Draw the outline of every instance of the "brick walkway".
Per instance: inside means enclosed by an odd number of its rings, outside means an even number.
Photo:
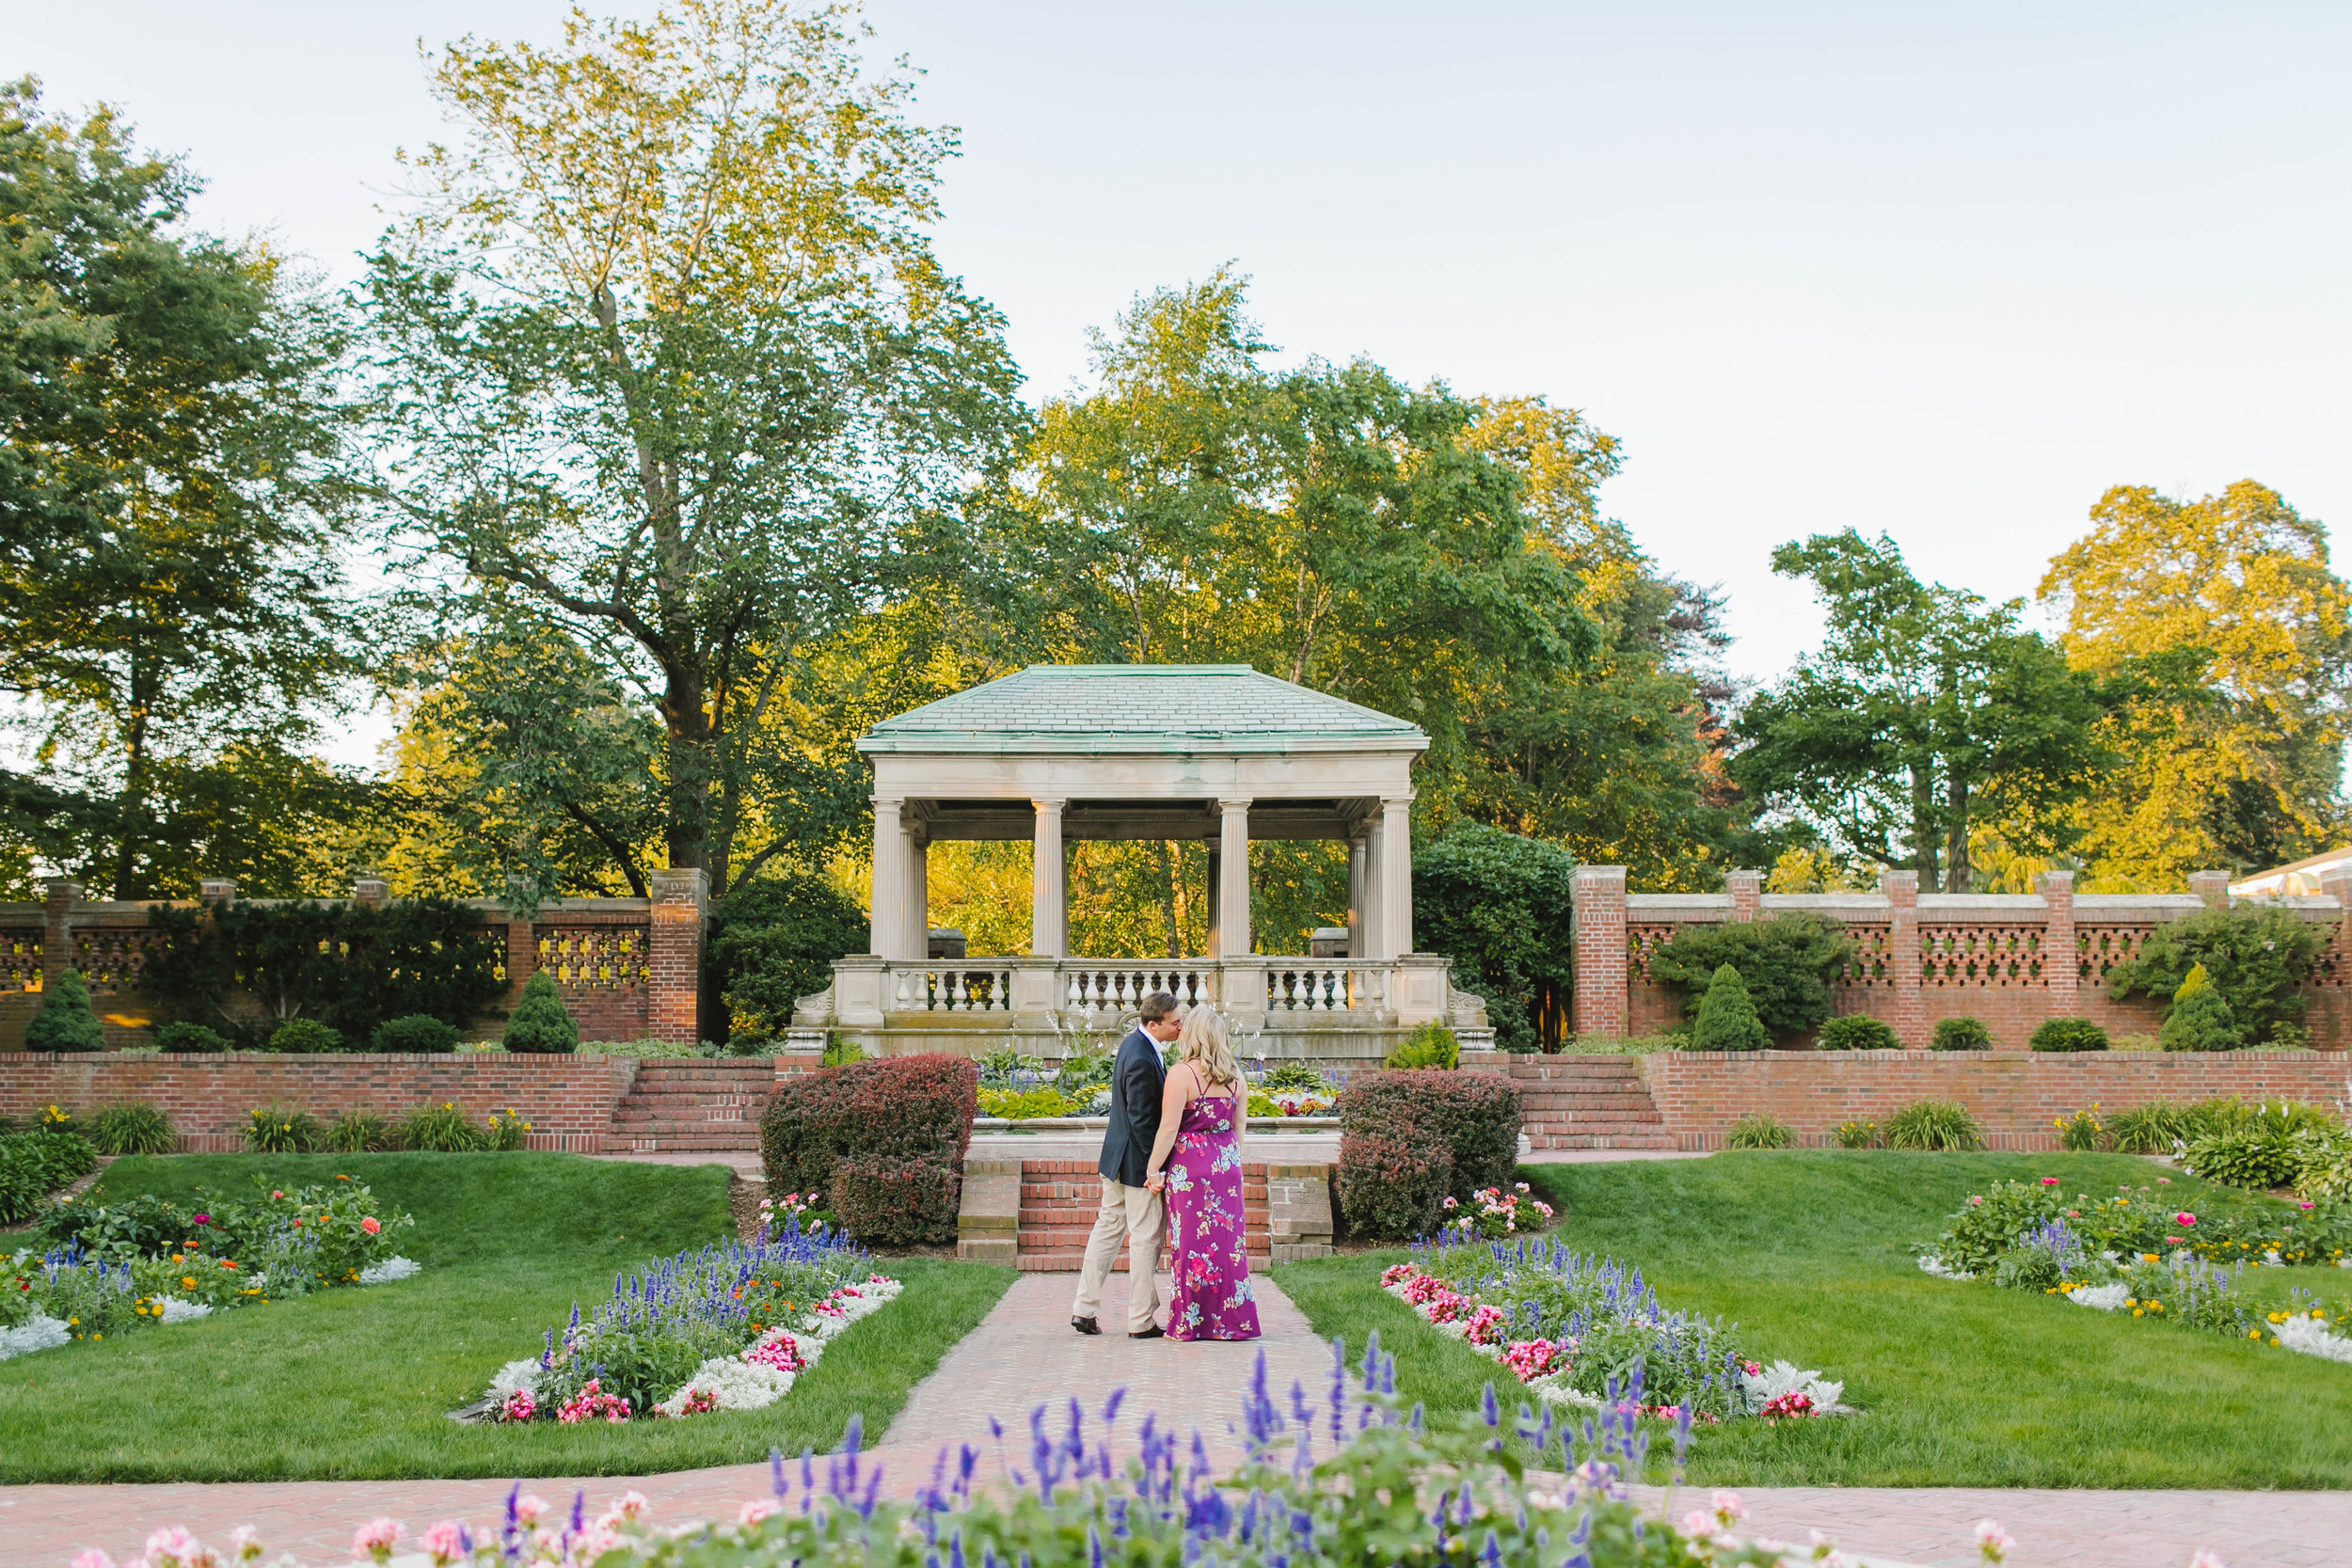
[[[970,1440],[989,1451],[988,1417],[1005,1425],[1007,1458],[1023,1465],[1029,1410],[1042,1402],[1055,1433],[1073,1395],[1094,1418],[1113,1386],[1129,1390],[1118,1430],[1127,1450],[1148,1409],[1198,1429],[1220,1468],[1234,1461],[1238,1395],[1261,1345],[1278,1391],[1299,1379],[1311,1393],[1328,1374],[1328,1351],[1279,1289],[1262,1284],[1262,1341],[1234,1345],[1130,1341],[1120,1333],[1083,1338],[1067,1326],[1073,1275],[1035,1273],[1019,1278],[985,1321],[920,1385],[875,1451],[891,1495],[903,1497],[928,1476],[940,1445]],[[1800,1544],[1818,1527],[1848,1551],[1884,1564],[1974,1565],[1976,1521],[1991,1516],[2016,1537],[2013,1568],[2185,1568],[2198,1547],[2215,1548],[2232,1568],[2322,1568],[2344,1560],[2352,1530],[2352,1494],[1917,1489],[1752,1488],[1740,1492],[1750,1513],[1745,1529]],[[0,1568],[61,1568],[83,1546],[101,1545],[120,1561],[136,1555],[150,1529],[178,1522],[217,1545],[236,1524],[254,1523],[270,1547],[310,1564],[347,1562],[350,1529],[367,1517],[388,1513],[417,1530],[441,1518],[495,1519],[510,1482],[422,1481],[0,1487]],[[742,1499],[768,1492],[767,1466],[749,1465],[653,1476],[534,1480],[526,1488],[564,1506],[582,1487],[593,1509],[628,1488],[645,1493],[662,1522],[731,1515]],[[1117,1275],[1107,1284],[1101,1317],[1107,1325],[1124,1321],[1125,1279]],[[1678,1513],[1707,1498],[1686,1491],[1673,1504]],[[997,1473],[991,1452],[981,1474]]]

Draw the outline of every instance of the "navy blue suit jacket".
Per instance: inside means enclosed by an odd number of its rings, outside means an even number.
[[[1098,1167],[1100,1175],[1126,1185],[1142,1186],[1146,1180],[1151,1151],[1159,1129],[1165,1076],[1157,1043],[1139,1026],[1121,1041],[1115,1058],[1108,1122]]]

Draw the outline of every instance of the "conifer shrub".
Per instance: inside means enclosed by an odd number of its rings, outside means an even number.
[[[2062,1017],[2048,1019],[2036,1028],[2029,1040],[2030,1049],[2037,1052],[2060,1053],[2100,1052],[2109,1050],[2109,1037],[2102,1026],[2087,1019]]]
[[[1931,1037],[1931,1049],[1938,1051],[1986,1051],[1992,1048],[1993,1041],[1989,1028],[1980,1021],[1969,1015],[1942,1019],[1935,1024]]]
[[[1892,1028],[1883,1021],[1866,1014],[1849,1014],[1830,1019],[1820,1026],[1817,1036],[1818,1049],[1824,1051],[1899,1049],[1899,1042]]]
[[[84,1053],[106,1050],[104,1027],[95,1011],[86,984],[78,970],[66,969],[44,996],[40,1008],[25,1025],[24,1049],[30,1052]]]
[[[568,1013],[553,977],[544,969],[535,971],[525,984],[520,999],[507,1024],[502,1042],[508,1052],[521,1053],[569,1053],[577,1050],[580,1037],[577,1023]]]
[[[1750,1051],[1769,1048],[1772,1037],[1759,1017],[1740,972],[1730,964],[1722,965],[1715,973],[1700,1001],[1690,1045],[1693,1051]]]
[[[2237,1021],[2229,1003],[2218,989],[2211,984],[2201,964],[2192,966],[2173,997],[2173,1006],[2159,1032],[2160,1041],[2167,1052],[2224,1052],[2235,1049],[2242,1043]]]
[[[2218,992],[2237,1044],[2299,1044],[2310,999],[2303,989],[2318,958],[2324,933],[2294,910],[2273,905],[2263,908],[2206,909],[2158,928],[2148,937],[2137,956],[2111,972],[2109,995],[2119,1000],[2135,994],[2176,1002],[2192,970],[2202,970],[2204,983]],[[2201,1021],[2194,1025],[2200,1038],[2209,1037],[2213,1024]],[[2166,1049],[2218,1050],[2221,1045],[2171,1046]],[[2200,1009],[2220,1016],[2206,1003]]]

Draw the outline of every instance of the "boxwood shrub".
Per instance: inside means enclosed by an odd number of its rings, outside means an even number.
[[[1992,1049],[1992,1037],[1989,1028],[1980,1021],[1969,1015],[1942,1019],[1935,1024],[1931,1038],[1931,1049],[1938,1051],[1983,1051]]]
[[[1806,914],[1788,913],[1769,919],[1687,926],[1653,952],[1648,966],[1650,976],[1682,990],[1686,1016],[1695,1018],[1708,987],[1724,965],[1733,967],[1747,989],[1762,1024],[1775,1037],[1807,1032],[1834,1015],[1836,981],[1857,952],[1857,945],[1839,925]]]
[[[2037,1052],[2067,1053],[2106,1051],[2109,1049],[2109,1037],[2104,1027],[2087,1019],[2060,1017],[2046,1020],[2035,1030],[2029,1040],[2030,1049]]]
[[[1899,1048],[1899,1042],[1893,1029],[1882,1020],[1864,1014],[1849,1014],[1830,1019],[1820,1026],[1817,1036],[1818,1048],[1824,1051],[1868,1050],[1891,1050]]]

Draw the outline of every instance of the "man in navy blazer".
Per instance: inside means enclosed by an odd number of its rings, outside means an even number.
[[[1150,1155],[1159,1130],[1165,1074],[1159,1050],[1181,1030],[1180,1006],[1173,994],[1154,992],[1142,1002],[1139,1025],[1121,1041],[1115,1058],[1108,1124],[1097,1168],[1102,1178],[1101,1208],[1085,1254],[1072,1323],[1080,1334],[1099,1334],[1097,1317],[1103,1286],[1124,1237],[1129,1250],[1129,1337],[1146,1339],[1164,1336],[1155,1317],[1158,1301],[1154,1277],[1164,1224],[1163,1197],[1145,1187]]]

